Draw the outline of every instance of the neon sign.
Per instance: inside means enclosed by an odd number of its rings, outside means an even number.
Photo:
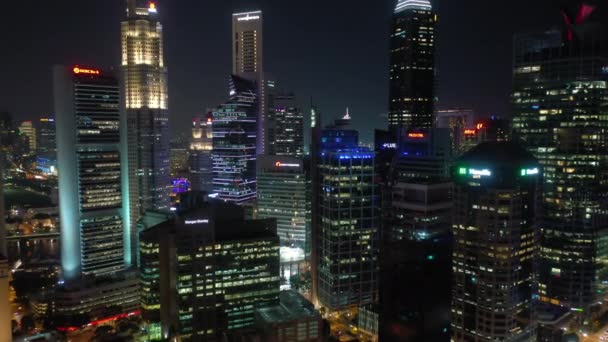
[[[408,137],[411,138],[417,139],[421,139],[425,137],[424,133],[408,133]]]
[[[521,175],[522,176],[535,175],[539,174],[539,170],[538,168],[534,168],[532,169],[521,169],[520,173]]]
[[[492,174],[490,170],[486,169],[482,169],[480,170],[471,168],[471,169],[468,170],[468,174],[471,175],[475,177],[487,176],[491,176]]]
[[[248,16],[242,17],[237,18],[237,21],[244,21],[257,20],[261,18],[259,17],[261,16],[257,15],[252,16],[248,14],[246,15]]]
[[[204,224],[210,223],[208,219],[197,219],[195,220],[185,220],[184,224],[185,223],[187,225]]]
[[[99,70],[91,69],[87,69],[76,67],[73,68],[73,73],[76,74],[84,74],[97,75],[101,74]]]
[[[465,129],[464,132],[465,135],[476,135],[477,133],[478,132],[474,129]]]
[[[300,167],[300,164],[286,163],[282,163],[277,161],[275,164],[276,167]]]
[[[382,148],[387,149],[395,149],[397,148],[397,144],[395,143],[384,143],[382,146]]]
[[[484,128],[484,124],[483,123],[479,123],[476,125],[476,129],[479,130],[483,128]]]

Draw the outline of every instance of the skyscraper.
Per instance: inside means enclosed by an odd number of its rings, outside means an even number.
[[[136,222],[145,211],[153,209],[169,209],[170,178],[169,130],[167,70],[164,63],[163,40],[163,30],[158,18],[158,8],[155,2],[136,0],[127,0],[127,19],[121,23],[122,39],[122,64],[125,98],[128,158],[128,162],[122,166],[129,168],[124,170],[129,182],[129,193],[125,195],[125,200],[129,202],[130,215],[126,219],[131,229],[132,245],[137,246]],[[130,258],[135,260],[136,248]]]
[[[540,230],[538,218],[541,196],[540,166],[533,156],[519,145],[509,142],[486,142],[477,146],[457,160],[455,170],[454,216],[452,225],[454,235],[452,301],[452,340],[456,342],[473,341],[532,341],[536,339],[535,303],[538,289],[536,271],[539,249],[538,242]]]
[[[276,234],[276,224],[274,220],[243,220],[243,209],[235,205],[218,201],[204,204],[198,208],[179,213],[175,218],[149,228],[141,233],[141,263],[143,292],[142,303],[144,319],[163,340],[171,336],[171,331],[185,341],[217,341],[224,332],[254,326],[254,309],[278,304],[280,287],[279,270],[279,240]]]
[[[19,129],[19,133],[27,137],[28,142],[29,146],[29,151],[32,155],[36,152],[37,148],[37,140],[36,129],[34,126],[32,121],[29,120],[27,121],[22,122],[18,129]]]
[[[0,306],[6,309],[0,310],[0,340],[5,341],[11,341],[12,337],[11,314],[9,296],[9,270],[7,254],[6,237],[7,237],[4,216],[4,164],[3,160],[4,156],[2,156],[2,160],[0,163],[0,218],[3,218],[0,221]]]
[[[120,118],[120,90],[117,78],[108,72],[93,68],[55,66],[54,71],[54,88],[55,110],[57,121],[57,137],[59,176],[60,217],[62,225],[61,234],[61,248],[63,276],[66,280],[74,280],[82,276],[93,275],[97,276],[108,275],[125,269],[126,255],[130,253],[126,232],[128,232],[123,213],[123,203],[124,185],[121,174],[121,152],[122,148]]]
[[[232,73],[255,83],[256,90],[256,94],[258,98],[256,122],[257,120],[257,139],[256,146],[258,155],[269,154],[269,146],[271,142],[269,134],[270,128],[270,97],[274,89],[275,83],[265,74],[263,60],[263,15],[261,11],[253,11],[232,14],[232,34],[233,38],[232,43],[233,57],[232,62],[233,66]]]
[[[295,103],[295,96],[292,94],[271,94],[270,99],[270,105],[268,138],[269,142],[267,153],[269,155],[300,157],[304,156],[304,118],[302,113]]]
[[[352,306],[357,306],[371,303],[377,298],[378,284],[378,236],[379,232],[378,201],[378,193],[375,185],[374,152],[368,148],[360,147],[358,143],[358,132],[347,128],[349,119],[336,120],[336,124],[322,131],[320,158],[317,165],[318,171],[318,180],[312,187],[318,187],[319,191],[312,191],[320,196],[313,199],[313,206],[319,206],[314,212],[318,217],[312,219],[318,221],[318,229],[313,237],[313,250],[319,264],[315,268],[314,280],[318,285],[317,294],[319,303],[330,310],[340,310]]]
[[[381,341],[449,341],[452,255],[451,217],[453,184],[449,176],[448,167],[451,163],[451,142],[448,128],[438,128],[430,130],[417,130],[406,133],[388,172],[388,178],[382,192],[382,227],[380,257],[380,307],[379,337]]]
[[[258,104],[255,83],[232,74],[230,81],[230,100],[216,109],[212,112],[213,130],[213,186],[214,192],[218,193],[220,199],[238,204],[243,204],[255,200],[256,196],[256,120]]]
[[[435,56],[435,26],[437,19],[429,0],[398,0],[393,17],[393,25],[391,31],[389,104],[389,127],[394,128],[401,127],[428,128],[433,127]]]
[[[297,248],[304,249],[309,229],[309,207],[307,201],[307,176],[305,170],[304,160],[298,158],[275,156],[258,156],[257,165],[257,176],[258,188],[257,205],[259,218],[277,218],[277,232],[281,241],[281,245]]]
[[[563,9],[562,14],[565,19],[564,29],[517,36],[515,40],[514,82],[513,99],[514,113],[513,124],[514,134],[543,165],[544,199],[541,266],[540,271],[540,296],[543,301],[571,308],[584,313],[605,294],[608,277],[608,252],[603,246],[607,236],[608,204],[605,199],[606,190],[605,171],[608,167],[608,108],[605,101],[608,96],[608,40],[605,17],[599,12],[606,9],[605,5],[589,6],[583,1],[570,1],[571,6]]]
[[[56,147],[56,127],[54,118],[45,118],[47,117],[39,119],[36,125],[37,141],[37,169],[48,174],[56,174],[56,169],[57,152]]]
[[[212,116],[210,112],[205,118],[196,118],[193,120],[192,135],[189,154],[189,175],[191,186],[193,191],[204,191],[210,193],[213,189],[213,166],[212,155],[213,145]]]

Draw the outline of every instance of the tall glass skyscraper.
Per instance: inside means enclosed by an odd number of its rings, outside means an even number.
[[[389,104],[389,127],[393,128],[402,127],[429,128],[433,127],[435,56],[435,26],[437,19],[429,0],[398,0],[393,17],[393,23],[391,31]]]
[[[358,146],[358,132],[347,128],[348,120],[343,118],[321,132],[321,149],[318,164],[312,166],[318,168],[318,179],[312,187],[319,187],[319,198],[313,198],[313,205],[319,208],[313,212],[318,216],[319,227],[313,239],[313,249],[319,264],[316,269],[318,301],[323,306],[331,310],[340,310],[348,307],[369,304],[376,300],[378,288],[378,239],[379,229],[378,204],[378,193],[375,185],[374,152],[370,149]]]
[[[230,100],[213,111],[213,184],[214,192],[218,193],[220,199],[238,204],[243,204],[255,200],[256,196],[256,120],[258,104],[255,83],[234,75],[230,79]]]
[[[458,342],[479,341],[536,341],[536,330],[537,270],[539,247],[539,216],[541,193],[540,166],[533,156],[516,143],[485,142],[477,146],[457,160],[455,169],[454,212],[452,227],[454,242],[452,268],[453,272],[452,295],[452,341]]]
[[[596,14],[602,7],[590,7],[581,2],[573,1],[573,6],[562,11],[567,24],[562,32],[557,30],[516,36],[515,47],[513,104],[514,108],[513,128],[516,136],[539,160],[543,167],[544,190],[542,236],[542,255],[540,271],[540,297],[543,301],[585,312],[605,294],[608,277],[608,252],[606,248],[608,212],[605,171],[608,167],[608,39],[604,17]]]
[[[164,63],[163,42],[163,30],[158,18],[158,9],[155,2],[136,0],[127,0],[127,19],[122,22],[122,65],[125,97],[128,157],[128,165],[124,165],[129,184],[129,193],[124,195],[129,204],[130,215],[126,218],[132,230],[132,240],[130,244],[137,246],[136,222],[145,211],[153,209],[169,209],[170,177],[169,130],[167,70]],[[135,255],[130,256],[134,261]]]
[[[125,244],[127,228],[123,215],[123,181],[121,175],[120,90],[117,77],[107,72],[91,68],[56,66],[54,70],[54,93],[57,130],[58,164],[61,171],[59,175],[59,187],[61,230],[61,246],[63,277],[67,280],[76,279],[80,276],[94,275],[99,276],[112,274],[125,268],[125,254],[129,253],[129,244]]]

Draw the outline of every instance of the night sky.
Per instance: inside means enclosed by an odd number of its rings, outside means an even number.
[[[165,32],[165,52],[169,73],[171,123],[174,132],[186,132],[192,117],[222,102],[227,95],[227,77],[231,71],[231,12],[259,9],[264,10],[265,69],[273,75],[279,87],[296,93],[303,108],[307,109],[311,96],[325,117],[325,121],[343,114],[346,106],[350,107],[355,128],[360,129],[364,139],[370,141],[373,127],[382,128],[386,126],[388,75],[388,41],[392,1],[372,0],[258,0],[159,0],[159,11]],[[33,119],[53,112],[51,69],[52,64],[76,64],[106,67],[119,65],[120,37],[120,21],[124,19],[125,0],[70,0],[38,1],[4,0],[0,16],[0,111],[12,112],[15,120]],[[552,0],[483,1],[479,0],[443,0],[433,4],[439,7],[440,22],[438,52],[440,108],[455,107],[472,108],[482,115],[508,116],[511,75],[512,37],[515,32],[546,29],[559,24],[561,17]]]

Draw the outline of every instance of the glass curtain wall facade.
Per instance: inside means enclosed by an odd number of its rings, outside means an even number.
[[[542,256],[540,272],[540,296],[543,301],[585,312],[605,293],[608,276],[608,252],[604,246],[608,235],[608,204],[605,199],[607,187],[605,171],[608,167],[608,41],[605,29],[601,31],[592,21],[564,31],[551,31],[535,34],[519,35],[515,41],[515,49],[513,105],[514,110],[513,127],[516,136],[539,160],[543,167],[544,206],[542,232]]]
[[[399,0],[395,9],[391,31],[390,44],[389,120],[389,127],[393,129],[400,127],[430,128],[434,125],[433,113],[434,109],[435,39],[435,27],[437,19],[430,2],[426,0]]]
[[[170,205],[170,174],[168,92],[167,69],[164,63],[163,40],[163,32],[156,3],[138,0],[127,0],[127,19],[121,23],[122,41],[121,56],[124,86],[126,115],[126,134],[128,153],[128,163],[123,163],[129,184],[129,193],[124,195],[128,205],[126,217],[131,228],[131,236],[130,245],[138,246],[136,224],[143,213],[149,210],[160,209],[168,210]],[[136,259],[136,248],[132,248],[134,253],[128,256],[129,262]]]
[[[257,99],[255,83],[233,75],[230,80],[230,100],[213,111],[213,189],[218,195],[220,199],[238,204],[245,204],[256,199],[256,137]]]
[[[57,117],[57,136],[59,173],[60,218],[62,223],[61,236],[62,262],[63,274],[66,279],[74,279],[81,275],[107,275],[124,269],[125,248],[123,244],[125,222],[122,215],[123,187],[121,172],[120,97],[120,92],[117,78],[103,71],[78,67],[70,68],[58,65],[54,70],[55,110]]]

